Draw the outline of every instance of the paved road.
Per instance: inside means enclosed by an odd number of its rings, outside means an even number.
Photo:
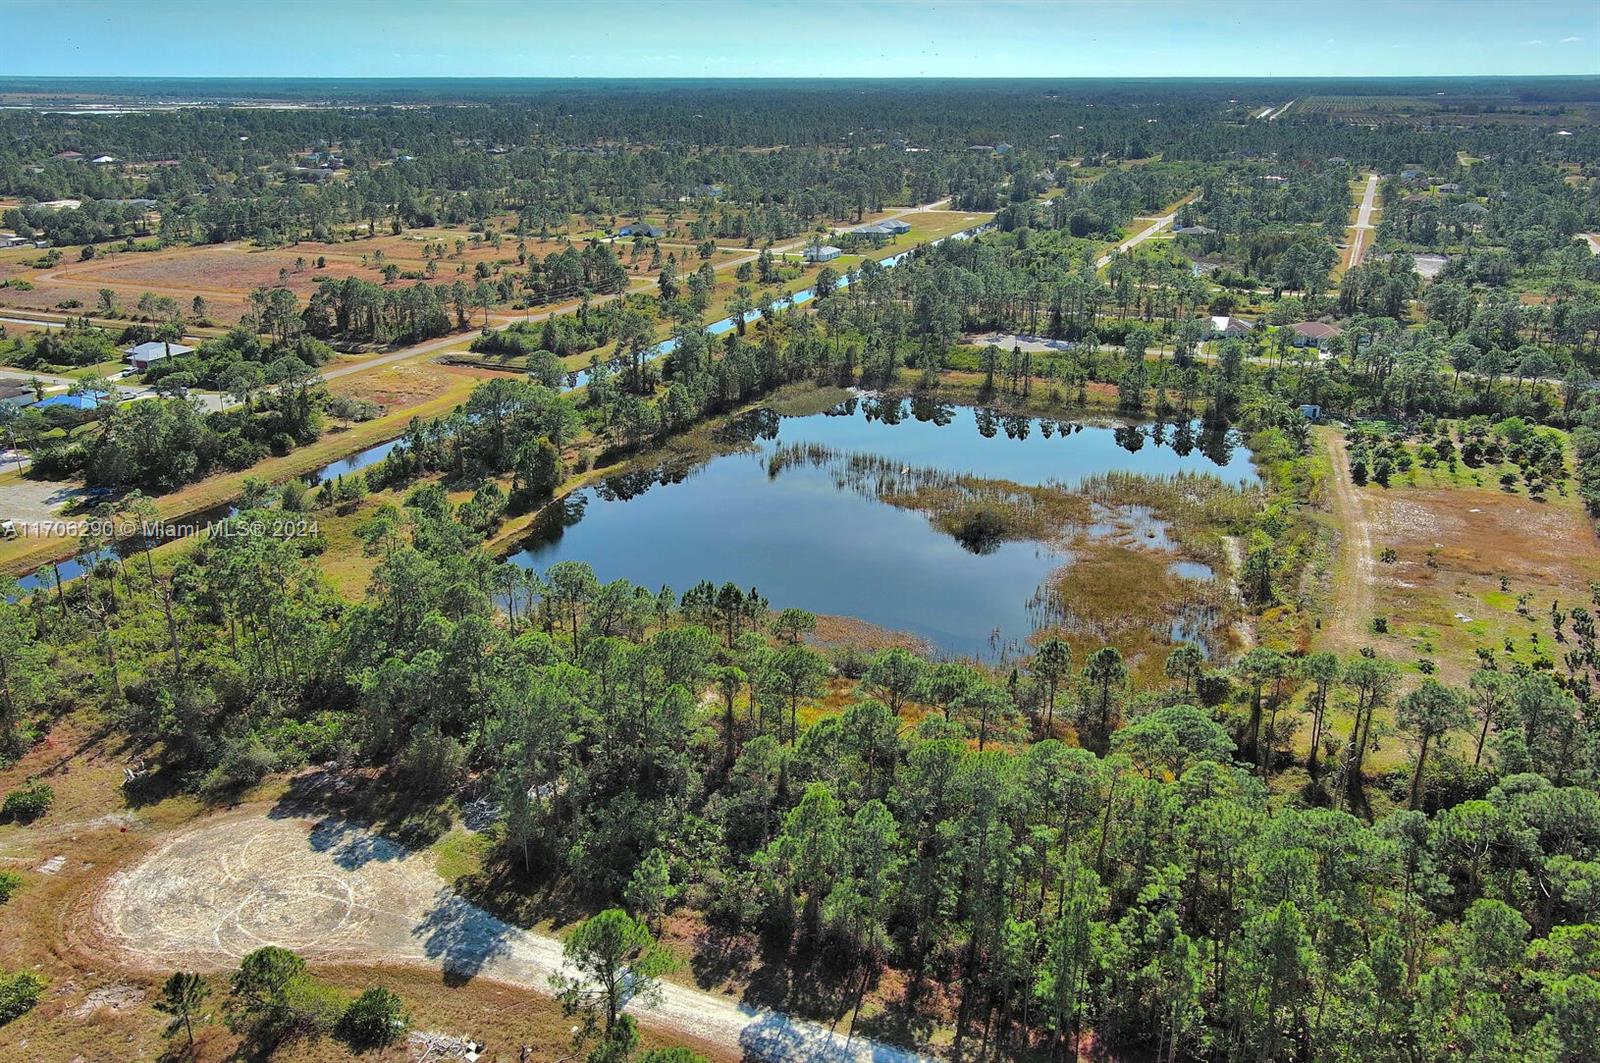
[[[65,324],[61,322],[12,317],[0,317],[0,324],[13,324],[31,326],[47,329],[59,329],[64,328]]]
[[[464,899],[438,877],[429,854],[414,853],[354,822],[255,810],[208,819],[175,834],[139,864],[112,875],[96,905],[97,930],[131,962],[164,972],[175,968],[221,971],[233,968],[244,953],[273,943],[323,961],[399,963],[489,979],[547,994],[551,974],[570,975],[559,940],[510,925]],[[848,1039],[824,1026],[671,982],[656,1001],[632,1000],[627,1009],[649,1027],[729,1048],[747,1059],[786,1063],[932,1063],[916,1052],[862,1038]],[[468,1031],[494,1038],[493,1028]]]
[[[1581,235],[1588,244],[1592,253],[1596,254],[1600,254],[1600,234],[1588,233],[1582,233]]]
[[[1350,247],[1350,267],[1359,265],[1370,246],[1371,241],[1368,234],[1375,227],[1370,223],[1378,190],[1378,175],[1370,172],[1355,224],[1351,227],[1354,232]]]
[[[1267,115],[1267,120],[1270,121],[1278,119],[1290,109],[1298,100],[1292,99],[1277,110]]]

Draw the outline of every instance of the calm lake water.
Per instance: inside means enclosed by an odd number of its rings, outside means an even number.
[[[1006,542],[984,554],[973,553],[931,525],[922,513],[889,505],[837,482],[833,470],[801,462],[769,476],[768,460],[777,444],[818,444],[842,452],[866,452],[910,467],[930,467],[1029,484],[1059,483],[1071,487],[1088,474],[1117,470],[1145,473],[1212,472],[1228,483],[1258,482],[1249,454],[1233,432],[1204,436],[1196,424],[1089,426],[999,415],[969,407],[861,398],[823,414],[783,417],[765,410],[741,420],[733,430],[753,447],[686,467],[628,473],[577,493],[509,560],[541,570],[560,560],[584,560],[604,581],[622,578],[654,588],[665,582],[679,593],[703,579],[758,588],[775,606],[857,617],[885,628],[913,632],[949,655],[985,655],[996,642],[1022,640],[1033,630],[1028,601],[1044,578],[1068,559],[1034,542]]]

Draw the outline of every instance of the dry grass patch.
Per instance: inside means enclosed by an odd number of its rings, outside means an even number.
[[[1575,498],[1554,498],[1542,503],[1486,487],[1367,489],[1364,495],[1372,517],[1374,549],[1394,551],[1393,562],[1376,564],[1377,613],[1387,618],[1388,634],[1372,634],[1371,642],[1383,653],[1414,668],[1420,659],[1434,660],[1443,680],[1459,683],[1478,665],[1475,650],[1483,646],[1500,657],[1529,662],[1543,654],[1558,662],[1564,648],[1553,640],[1548,616],[1553,602],[1563,609],[1589,604],[1591,583],[1600,579],[1600,547],[1593,528]],[[1524,613],[1518,613],[1518,596],[1528,594]]]

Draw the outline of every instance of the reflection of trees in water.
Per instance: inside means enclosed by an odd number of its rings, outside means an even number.
[[[716,441],[729,444],[748,444],[760,440],[772,440],[777,438],[783,417],[775,410],[764,406],[741,414],[731,419],[712,435]]]
[[[1197,450],[1216,466],[1229,466],[1240,441],[1238,433],[1225,425],[1193,420],[1115,424],[1111,426],[1115,445],[1131,454],[1139,453],[1147,443],[1170,450],[1179,457],[1188,457]],[[863,417],[868,421],[894,426],[909,418],[944,428],[955,422],[959,405],[925,395],[898,396],[869,393],[847,398],[822,413],[824,417]],[[1069,438],[1088,427],[1080,422],[1037,417],[986,406],[973,406],[974,425],[980,437],[1025,440],[1036,431],[1045,438]],[[777,440],[784,417],[775,410],[764,407],[736,416],[714,434],[719,442],[739,444]]]
[[[680,459],[653,467],[628,470],[606,477],[591,489],[595,496],[605,501],[627,501],[642,495],[656,485],[683,483],[704,462],[688,459]]]

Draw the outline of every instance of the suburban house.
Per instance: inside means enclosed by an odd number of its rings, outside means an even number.
[[[807,262],[816,263],[831,261],[840,257],[842,253],[838,247],[828,245],[808,246],[803,254]]]
[[[621,227],[617,230],[617,236],[621,237],[638,236],[653,238],[658,238],[662,235],[662,231],[659,227],[643,222],[635,222]]]
[[[1292,325],[1293,343],[1296,347],[1314,346],[1319,350],[1325,350],[1342,334],[1342,330],[1337,326],[1315,321],[1304,321]]]
[[[25,406],[34,402],[36,397],[33,389],[17,383],[5,383],[0,385],[0,405],[19,406]]]
[[[137,371],[145,371],[154,363],[169,357],[180,356],[193,353],[194,348],[175,343],[159,341],[148,341],[125,349],[125,360]]]
[[[888,238],[894,235],[894,231],[882,224],[870,224],[861,226],[851,230],[853,234]]]
[[[1437,186],[1436,191],[1442,194],[1456,194],[1461,191],[1461,187],[1458,183],[1448,182]]]
[[[1249,333],[1254,327],[1252,322],[1230,316],[1211,316],[1210,321],[1210,338],[1222,338],[1241,337]]]
[[[911,226],[901,219],[895,218],[878,223],[880,227],[894,234],[902,234],[910,232]]]
[[[64,150],[53,155],[52,158],[61,161],[76,161],[84,159],[83,153],[72,150]]]

